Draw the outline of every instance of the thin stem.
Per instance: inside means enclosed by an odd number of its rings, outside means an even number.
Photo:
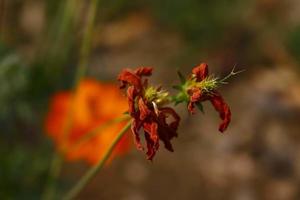
[[[124,135],[129,128],[131,124],[131,122],[130,120],[118,134],[110,146],[105,153],[103,157],[98,163],[98,164],[92,167],[77,183],[66,195],[63,199],[64,200],[70,200],[75,198],[81,191],[92,179],[97,173],[101,170],[113,151],[116,146],[120,140]]]
[[[46,184],[47,186],[44,191],[43,195],[41,199],[46,200],[50,200],[55,199],[55,184],[59,175],[61,168],[63,160],[62,156],[60,154],[56,153],[54,153],[51,163],[50,169],[47,182]]]
[[[80,54],[79,62],[77,70],[75,80],[75,84],[73,85],[77,86],[81,79],[84,75],[86,73],[86,69],[88,64],[88,58],[90,53],[92,37],[94,29],[94,25],[96,17],[97,9],[98,5],[100,0],[90,0],[92,1],[89,6],[87,20],[85,28],[84,33]]]
[[[92,1],[89,6],[87,19],[81,46],[79,62],[77,68],[76,75],[73,87],[73,92],[72,97],[76,93],[76,89],[77,89],[80,82],[80,81],[85,74],[87,66],[89,53],[90,53],[90,49],[91,45],[90,44],[92,39],[92,35],[94,28],[94,24],[96,16],[99,0],[92,0]],[[73,116],[74,106],[73,100],[71,100],[71,103],[70,108],[68,113],[68,117],[65,124],[65,130],[69,130],[71,126],[72,122],[72,120],[71,116]],[[64,136],[66,139],[70,131],[64,131]]]
[[[48,177],[41,199],[46,200],[50,200],[55,199],[56,189],[56,183],[60,173],[63,163],[64,160],[62,155],[58,152],[54,150],[49,170]],[[71,0],[67,0],[63,2],[61,2],[61,6],[64,5],[63,16],[61,20],[62,23],[60,24],[58,34],[60,39],[69,26],[71,22],[72,17],[74,13],[73,11],[75,7],[75,1]],[[66,125],[65,125],[63,129],[63,135],[67,135],[67,134],[70,130],[70,126]],[[54,43],[53,49],[53,53],[57,51],[58,43]],[[65,124],[69,124],[69,121],[71,121],[70,117],[72,116],[68,115]]]
[[[0,42],[4,42],[5,38],[5,29],[6,27],[5,28],[6,23],[5,25],[6,20],[5,22],[6,18],[6,0],[2,0],[1,2],[0,0]]]
[[[92,0],[89,6],[87,20],[81,47],[79,62],[73,87],[73,96],[76,91],[76,89],[81,79],[85,73],[88,61],[88,56],[90,52],[90,46],[92,36],[97,9],[99,0]],[[49,176],[50,176],[48,184],[46,186],[45,192],[44,199],[48,199],[54,196],[55,192],[55,183],[59,175],[60,171],[63,161],[62,155],[58,154],[59,153],[54,153],[52,164],[50,168]],[[63,134],[66,138],[68,136],[72,122],[72,117],[74,105],[71,103],[66,122],[63,130]],[[64,32],[64,28],[70,20],[70,11],[75,5],[72,0],[68,0],[66,5],[63,23],[63,27],[62,31]]]
[[[55,21],[51,24],[51,28],[47,39],[48,43],[50,39],[51,44],[47,44],[52,46],[52,49],[50,49],[50,54],[56,56],[58,52],[61,53],[61,48],[66,46],[66,38],[68,33],[70,34],[73,27],[75,13],[77,12],[76,7],[77,1],[75,0],[67,0],[61,2],[58,13],[54,20],[52,21]]]
[[[98,135],[98,133],[111,125],[117,123],[127,120],[131,119],[130,118],[129,116],[124,116],[119,118],[113,119],[102,124],[90,131],[84,135],[73,145],[69,151],[71,151],[77,148],[83,143],[89,140],[97,135]]]

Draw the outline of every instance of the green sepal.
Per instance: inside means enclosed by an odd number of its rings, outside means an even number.
[[[182,84],[184,84],[186,81],[185,77],[184,77],[180,71],[178,69],[177,73],[179,77]]]
[[[175,106],[178,105],[178,104],[183,102],[184,100],[180,98],[177,97],[179,96],[173,96],[171,101],[173,102]]]
[[[183,96],[179,94],[177,95],[172,97],[172,102],[173,102],[175,106],[179,104],[184,102],[188,102],[186,98]]]
[[[181,103],[185,101],[183,100],[175,100],[174,102],[175,106],[176,106]]]
[[[202,104],[198,102],[199,103],[196,103],[197,108],[204,114],[205,114],[204,109]]]

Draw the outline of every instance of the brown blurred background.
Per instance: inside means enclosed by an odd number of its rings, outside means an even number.
[[[224,86],[220,89],[232,111],[232,122],[225,134],[219,134],[218,129],[219,119],[217,114],[209,103],[204,104],[206,114],[198,113],[194,116],[190,116],[183,105],[176,109],[183,116],[178,138],[173,140],[175,152],[171,153],[161,148],[152,163],[146,160],[144,154],[133,148],[129,154],[116,159],[97,176],[80,195],[77,199],[130,200],[196,199],[219,200],[300,200],[300,124],[300,2],[296,0],[185,0],[112,0],[99,2],[95,29],[92,39],[92,48],[88,68],[88,76],[104,81],[113,81],[123,67],[154,66],[154,74],[150,81],[168,87],[177,83],[176,70],[180,69],[184,74],[188,74],[194,66],[202,62],[207,62],[212,73],[221,76],[228,74],[234,65],[247,71],[231,79],[230,84]],[[0,124],[1,128],[0,147],[0,199],[40,199],[51,156],[52,143],[43,132],[43,122],[50,96],[56,91],[71,88],[78,59],[79,50],[85,18],[90,1],[62,0],[0,0]],[[81,177],[88,167],[85,163],[65,163],[59,182],[59,195],[67,190]]]

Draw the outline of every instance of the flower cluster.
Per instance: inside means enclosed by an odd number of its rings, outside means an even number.
[[[227,105],[220,94],[216,89],[222,84],[226,82],[224,81],[231,76],[238,73],[233,71],[223,79],[221,79],[208,75],[208,65],[203,63],[198,66],[194,67],[190,76],[186,79],[179,73],[181,84],[173,87],[179,91],[176,95],[172,96],[160,86],[156,87],[149,85],[147,77],[151,76],[153,69],[150,67],[140,67],[134,70],[125,69],[119,74],[118,79],[121,84],[120,89],[128,88],[127,89],[128,112],[132,118],[131,130],[134,136],[136,145],[139,150],[144,150],[143,145],[141,143],[140,133],[141,129],[144,131],[144,135],[147,147],[147,159],[152,160],[159,148],[159,141],[161,140],[168,151],[174,151],[171,142],[171,139],[178,136],[177,132],[179,125],[180,117],[173,108],[169,107],[168,104],[173,103],[176,105],[183,102],[187,102],[187,109],[191,114],[195,114],[195,105],[203,112],[202,102],[207,100],[211,102],[214,107],[219,114],[222,121],[219,127],[219,132],[224,132],[230,123],[231,117],[230,107]]]
[[[159,148],[161,140],[167,150],[174,151],[171,141],[173,138],[179,136],[177,132],[179,127],[180,117],[170,105],[171,104],[187,103],[187,109],[191,114],[195,113],[196,107],[203,112],[202,102],[206,101],[210,101],[219,115],[222,121],[219,127],[219,132],[224,132],[227,128],[231,119],[231,112],[229,107],[225,102],[221,95],[217,90],[220,85],[226,83],[225,80],[239,72],[232,71],[229,75],[222,79],[213,76],[208,74],[208,65],[204,63],[192,68],[192,73],[186,78],[180,73],[178,73],[181,81],[179,85],[174,86],[178,91],[174,96],[160,86],[153,86],[148,83],[148,77],[152,75],[153,68],[149,67],[140,67],[134,70],[129,69],[125,69],[119,74],[118,79],[121,83],[120,88],[127,88],[127,102],[120,93],[117,87],[111,84],[103,84],[93,80],[86,79],[81,82],[73,95],[70,91],[57,93],[53,98],[50,105],[50,109],[46,119],[46,129],[48,134],[55,140],[57,148],[70,160],[74,160],[83,159],[93,164],[98,162],[110,145],[113,140],[124,125],[124,123],[114,124],[103,129],[99,130],[96,128],[123,114],[126,110],[132,119],[131,128],[136,146],[140,150],[145,150],[142,144],[141,131],[143,131],[147,149],[146,153],[147,159],[152,160]],[[126,134],[114,151],[114,155],[121,154],[129,150],[130,144]],[[93,137],[89,137],[92,130],[97,130]],[[84,140],[87,136],[89,140]]]
[[[148,67],[141,67],[134,71],[127,69],[123,70],[119,75],[118,80],[121,81],[121,88],[128,86],[127,94],[129,109],[128,111],[133,120],[131,129],[135,137],[135,141],[138,149],[143,149],[139,133],[141,127],[144,131],[144,134],[147,145],[147,159],[152,160],[159,147],[159,140],[162,140],[167,150],[172,151],[174,150],[170,141],[172,138],[177,136],[177,131],[180,119],[179,115],[170,107],[164,107],[164,104],[169,101],[169,94],[160,87],[156,88],[148,85],[148,79],[143,80],[143,76],[150,76],[152,73],[152,68]],[[166,121],[168,117],[174,117],[171,122]]]
[[[175,100],[178,102],[187,100],[188,104],[188,110],[191,114],[195,114],[195,104],[203,112],[203,108],[201,102],[209,100],[219,114],[221,119],[223,120],[219,127],[219,132],[224,132],[228,126],[230,122],[231,118],[231,112],[229,106],[225,102],[220,94],[216,89],[219,85],[219,84],[224,82],[224,80],[217,80],[219,79],[208,75],[208,65],[205,63],[203,63],[198,66],[192,69],[192,73],[188,79],[183,81],[181,86],[178,87],[180,91],[179,95],[177,96],[182,97]]]

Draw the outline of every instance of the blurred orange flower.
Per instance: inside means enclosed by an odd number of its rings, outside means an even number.
[[[122,116],[122,115],[128,108],[127,102],[120,92],[118,87],[114,84],[100,83],[97,81],[89,79],[84,79],[79,85],[74,95],[70,91],[64,92],[60,92],[54,95],[50,102],[49,110],[46,119],[45,127],[48,134],[55,142],[56,146],[59,151],[63,152],[68,160],[85,160],[92,164],[96,164],[102,157],[118,133],[123,127],[126,124],[123,122],[111,124],[100,130],[92,137],[86,141],[81,141],[83,137],[87,136],[93,130],[109,121]],[[116,155],[122,154],[128,151],[131,145],[129,137],[127,133],[121,140],[113,152],[113,156]]]

